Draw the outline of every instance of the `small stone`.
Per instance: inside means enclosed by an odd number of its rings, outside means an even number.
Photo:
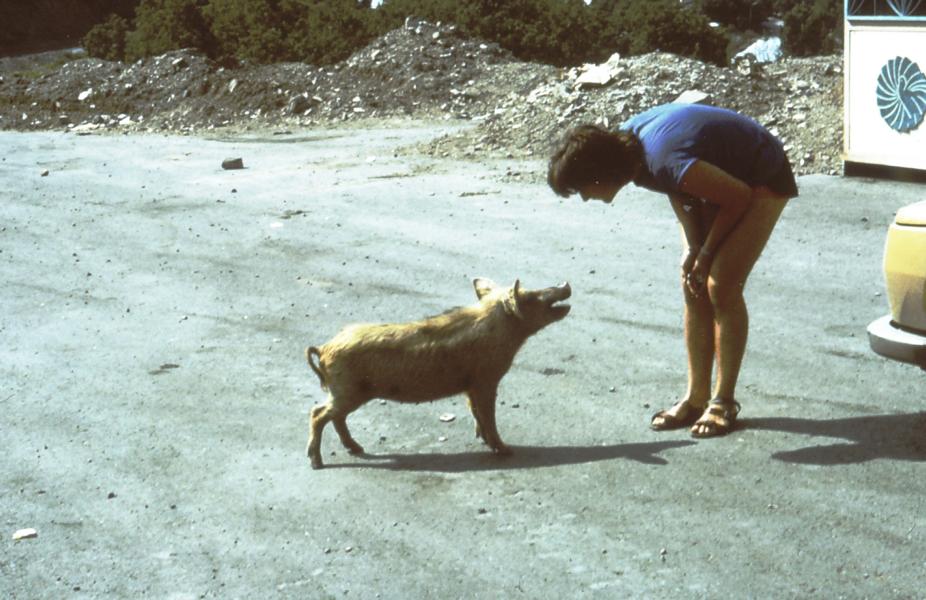
[[[451,422],[455,420],[455,415],[451,413],[445,413],[440,415],[439,419],[443,422]]]
[[[222,168],[226,170],[243,169],[244,167],[242,158],[226,158],[222,163]]]
[[[25,528],[16,531],[13,535],[13,540],[29,539],[38,537],[38,532],[33,528]]]
[[[675,103],[698,104],[710,104],[711,98],[709,94],[702,91],[692,89],[694,90],[688,90],[679,95],[673,102]]]
[[[41,173],[41,177],[47,177],[49,174],[49,170],[43,170]]]

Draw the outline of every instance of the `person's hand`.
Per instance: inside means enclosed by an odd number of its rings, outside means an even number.
[[[685,253],[683,254],[680,266],[683,280],[687,282],[688,277],[694,265],[700,250],[700,246],[694,246],[692,247],[688,247]]]
[[[685,283],[690,293],[697,298],[703,293],[711,267],[711,257],[702,252],[695,256],[692,266],[685,276]]]

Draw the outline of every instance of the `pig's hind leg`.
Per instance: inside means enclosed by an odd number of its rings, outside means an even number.
[[[363,454],[365,450],[352,438],[346,423],[346,417],[363,402],[346,401],[341,397],[330,394],[328,403],[321,405],[317,405],[311,410],[309,436],[306,453],[310,459],[312,467],[316,469],[323,467],[320,450],[322,431],[329,421],[332,421],[342,443],[351,454]]]
[[[352,437],[346,423],[347,414],[343,414],[333,417],[332,416],[332,421],[343,445],[351,454],[360,455],[364,454],[364,450],[362,446],[357,443]]]
[[[306,454],[310,461],[313,469],[320,469],[323,465],[320,450],[322,432],[327,422],[331,419],[330,412],[332,402],[330,398],[327,404],[313,406],[310,412],[309,425],[309,434],[306,449]]]

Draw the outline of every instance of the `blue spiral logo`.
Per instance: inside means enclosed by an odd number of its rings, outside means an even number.
[[[897,57],[890,60],[882,67],[877,84],[877,103],[881,116],[892,129],[901,132],[907,132],[917,128],[922,122],[926,113],[926,77],[916,63],[905,57]]]

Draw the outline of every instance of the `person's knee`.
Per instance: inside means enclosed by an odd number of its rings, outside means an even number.
[[[709,280],[707,286],[708,296],[715,312],[722,313],[736,308],[743,303],[744,282],[719,280],[712,277]]]
[[[694,294],[683,279],[681,286],[685,303],[689,309],[701,311],[702,310],[711,308],[711,301],[707,293],[703,292],[703,291],[697,295]]]

